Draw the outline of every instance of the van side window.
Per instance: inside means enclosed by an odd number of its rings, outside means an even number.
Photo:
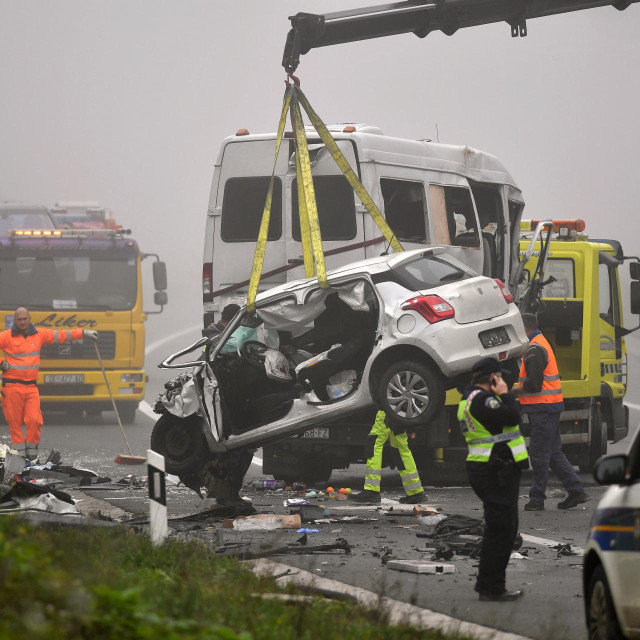
[[[504,234],[500,233],[504,224],[504,214],[500,190],[494,186],[483,185],[478,183],[470,182],[471,189],[474,198],[482,235],[483,246],[487,255],[487,263],[484,275],[491,277],[503,277],[502,269],[504,250],[503,244],[504,240]]]
[[[402,241],[423,242],[427,241],[425,218],[426,205],[423,184],[419,182],[383,178],[379,181],[384,202],[384,211],[386,220],[397,238]]]
[[[320,175],[312,177],[315,192],[321,236],[324,241],[349,240],[355,238],[357,231],[355,212],[355,202],[353,190],[343,175]],[[292,182],[292,235],[295,241],[301,241],[297,179]]]
[[[253,242],[257,241],[270,179],[269,175],[255,177],[237,177],[228,179],[225,184],[221,220],[221,239],[226,242]],[[274,182],[268,236],[268,240],[278,240],[282,234],[282,187],[280,178],[275,177]]]
[[[435,185],[429,185],[429,198],[434,230],[434,241],[439,244],[452,245],[468,247],[479,247],[480,243],[470,191],[463,187],[459,187]]]

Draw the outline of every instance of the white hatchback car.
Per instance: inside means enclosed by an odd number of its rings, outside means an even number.
[[[595,478],[600,484],[611,485],[600,500],[592,519],[587,546],[585,550],[583,580],[586,621],[590,640],[611,640],[615,638],[640,638],[640,430],[638,430],[627,455],[609,455],[599,459],[594,471]]]
[[[447,253],[447,248],[438,246],[351,263],[328,273],[329,289],[320,289],[316,279],[292,281],[259,294],[254,314],[241,309],[215,344],[210,345],[205,361],[175,364],[176,360],[201,346],[200,342],[168,358],[161,366],[170,369],[197,365],[198,384],[184,386],[185,378],[168,387],[155,407],[162,416],[153,429],[152,448],[165,456],[167,471],[174,474],[193,473],[218,454],[259,446],[344,417],[363,408],[377,406],[397,425],[411,430],[425,425],[444,407],[445,391],[463,382],[474,362],[486,355],[505,361],[522,356],[528,343],[520,314],[503,282],[478,275]],[[199,399],[181,397],[181,389],[188,388],[202,395]]]

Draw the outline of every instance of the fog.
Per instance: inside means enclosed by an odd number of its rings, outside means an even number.
[[[152,316],[147,326],[152,338],[201,322],[201,276],[203,236],[213,166],[222,139],[242,127],[260,133],[276,129],[284,87],[281,60],[290,15],[299,11],[326,12],[376,3],[370,2],[305,0],[270,2],[118,0],[1,1],[0,8],[1,127],[0,198],[52,205],[59,200],[96,200],[113,211],[120,224],[132,228],[143,250],[159,253],[169,268],[169,305],[162,316]],[[606,8],[529,21],[529,36],[513,39],[506,23],[466,29],[450,37],[435,32],[423,40],[407,35],[314,50],[302,58],[298,73],[310,102],[326,122],[364,122],[380,126],[386,134],[474,146],[499,156],[515,178],[526,197],[525,217],[584,217],[591,236],[621,238],[627,254],[640,254],[636,213],[640,199],[640,183],[636,163],[640,142],[638,91],[640,5],[623,12]]]

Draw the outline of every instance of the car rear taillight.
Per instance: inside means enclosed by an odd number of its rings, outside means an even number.
[[[513,296],[507,287],[499,278],[493,279],[498,285],[507,303],[513,303]]]
[[[213,299],[211,295],[212,293],[212,263],[203,263],[202,280],[203,301],[210,301]]]
[[[421,296],[410,299],[404,302],[401,306],[402,310],[412,310],[421,314],[428,322],[433,324],[446,319],[452,318],[456,315],[453,307],[437,295],[429,295],[427,296]]]

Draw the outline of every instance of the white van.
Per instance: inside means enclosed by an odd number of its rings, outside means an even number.
[[[508,282],[518,262],[519,223],[524,203],[520,190],[502,163],[493,155],[468,147],[389,137],[378,128],[366,125],[342,124],[328,127],[340,148],[406,250],[434,244],[451,246],[450,254],[481,274]],[[275,152],[275,134],[254,134],[243,129],[223,141],[213,175],[205,237],[203,273],[204,326],[219,318],[219,313],[228,302],[244,303]],[[306,128],[327,270],[358,260],[375,257],[388,250],[387,243],[314,130]],[[299,220],[294,142],[290,133],[286,133],[276,166],[270,226],[260,291],[304,276]]]

